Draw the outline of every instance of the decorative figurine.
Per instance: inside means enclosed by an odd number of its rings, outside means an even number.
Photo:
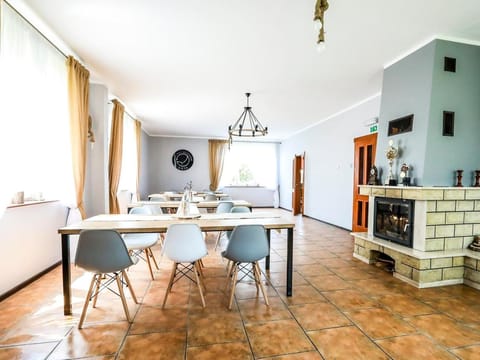
[[[406,163],[403,163],[401,167],[400,175],[401,181],[404,186],[410,186],[410,178],[408,173],[410,168]]]
[[[388,185],[396,185],[396,180],[393,175],[392,168],[393,162],[395,158],[396,158],[398,154],[398,150],[393,145],[393,140],[389,140],[389,146],[386,151],[386,156],[389,166],[388,174],[386,180],[385,184]]]
[[[471,250],[476,251],[480,251],[480,237],[479,235],[475,235],[473,241],[468,247]]]
[[[379,184],[378,177],[378,171],[375,165],[372,165],[372,168],[370,169],[370,173],[367,185],[377,185]]]
[[[475,173],[475,182],[474,187],[480,187],[480,170],[476,170],[474,171]]]
[[[454,186],[459,187],[463,187],[462,180],[463,174],[463,170],[456,170],[457,174],[457,184]]]

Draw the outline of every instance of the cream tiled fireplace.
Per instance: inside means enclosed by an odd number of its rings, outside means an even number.
[[[473,240],[473,235],[480,235],[480,188],[467,187],[463,188],[451,187],[406,187],[374,186],[362,185],[359,192],[370,197],[368,233],[352,233],[355,240],[354,257],[368,263],[374,263],[380,253],[388,255],[395,261],[394,276],[418,287],[430,287],[465,283],[470,286],[480,289],[480,253],[468,250],[468,246]],[[375,197],[414,200],[413,244],[411,248],[374,236],[374,203]]]

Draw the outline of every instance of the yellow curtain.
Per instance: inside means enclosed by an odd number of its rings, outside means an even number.
[[[140,200],[140,196],[139,185],[140,179],[141,159],[141,123],[139,120],[135,120],[135,131],[136,139],[137,159],[137,169],[136,188],[136,192],[137,200]]]
[[[223,170],[223,166],[225,151],[227,148],[228,140],[209,140],[209,166],[210,186],[210,190],[214,191],[217,190],[219,183]]]
[[[109,209],[111,214],[119,214],[120,210],[117,195],[121,171],[123,139],[123,127],[124,107],[118,100],[114,99],[113,104],[111,131],[109,153]]]
[[[66,59],[68,79],[68,93],[70,120],[70,133],[72,152],[72,162],[77,206],[83,220],[86,216],[83,197],[84,193],[85,177],[86,167],[88,124],[89,84],[89,71],[71,56]]]

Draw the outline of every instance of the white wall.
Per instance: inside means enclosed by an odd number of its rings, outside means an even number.
[[[7,208],[0,220],[0,245],[3,255],[0,264],[0,294],[3,294],[46,269],[61,260],[61,239],[56,230],[65,225],[67,210],[66,206],[57,201],[17,207]]]
[[[295,154],[301,154],[305,151],[305,195],[304,214],[308,216],[351,230],[353,186],[354,138],[365,135],[369,133],[369,127],[365,126],[365,122],[379,115],[380,103],[380,94],[355,107],[333,117],[282,142],[280,149],[280,207],[287,209],[292,209],[292,163]]]
[[[142,193],[156,193],[162,191],[171,191],[178,190],[182,191],[187,182],[192,181],[194,190],[203,190],[208,189],[210,183],[209,178],[208,139],[171,138],[165,137],[150,137],[148,140],[147,153],[148,151],[148,168],[143,170],[142,174],[148,178],[148,187],[146,191],[142,190]],[[179,149],[186,149],[192,153],[194,160],[193,165],[190,169],[183,171],[177,170],[172,163],[172,155]]]

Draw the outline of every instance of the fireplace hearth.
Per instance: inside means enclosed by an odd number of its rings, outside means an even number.
[[[414,200],[399,199],[397,198],[376,197],[374,205],[374,236],[387,240],[412,248],[413,244]]]

